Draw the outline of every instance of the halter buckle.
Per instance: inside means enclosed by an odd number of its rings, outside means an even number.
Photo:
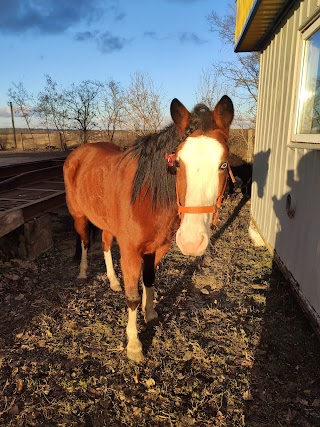
[[[166,153],[165,157],[168,163],[168,166],[173,167],[174,165],[175,157],[175,153],[170,153],[172,154]]]

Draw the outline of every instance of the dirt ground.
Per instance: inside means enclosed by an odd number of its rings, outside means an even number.
[[[66,426],[100,427],[127,426],[184,426],[313,427],[320,426],[320,344],[266,249],[253,247],[247,234],[250,200],[237,195],[225,201],[218,226],[213,234],[209,249],[201,259],[186,257],[180,254],[174,244],[157,272],[156,305],[160,320],[158,327],[146,328],[141,315],[139,320],[140,334],[146,356],[144,362],[137,364],[127,360],[125,330],[127,318],[124,294],[112,292],[104,281],[104,263],[99,241],[95,244],[90,259],[90,274],[87,285],[76,284],[78,268],[72,261],[75,241],[72,222],[64,208],[52,214],[54,229],[54,249],[33,262],[14,260],[0,262],[0,293],[1,299],[0,322],[0,426]],[[115,246],[115,265],[119,274],[119,255]]]

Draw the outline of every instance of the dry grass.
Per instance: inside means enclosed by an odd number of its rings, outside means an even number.
[[[1,341],[0,362],[0,426],[83,426],[87,427],[140,426],[258,427],[295,426],[304,427],[320,425],[319,381],[320,377],[320,346],[266,249],[255,249],[247,237],[249,202],[238,196],[225,202],[219,226],[213,235],[209,249],[202,259],[183,257],[173,244],[172,250],[165,258],[157,274],[156,299],[160,325],[148,330],[140,319],[140,334],[146,356],[144,363],[134,364],[126,359],[125,346],[126,307],[123,295],[112,292],[102,281],[104,266],[99,241],[93,252],[90,262],[90,277],[86,286],[76,284],[77,267],[70,262],[73,249],[72,223],[62,210],[55,217],[55,249],[33,263],[13,261],[0,264],[0,288],[2,307],[0,314]],[[119,273],[119,260],[116,255],[116,269]]]

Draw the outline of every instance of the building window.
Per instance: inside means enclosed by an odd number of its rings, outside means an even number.
[[[293,139],[298,142],[309,142],[320,143],[320,17],[302,34],[302,59],[299,88],[298,93],[298,101],[295,128]]]

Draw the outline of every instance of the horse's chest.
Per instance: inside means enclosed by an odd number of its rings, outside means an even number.
[[[175,224],[176,222],[176,215],[161,215],[163,216],[153,218],[149,218],[149,221],[145,220],[141,229],[141,233],[143,234],[142,241],[144,241],[144,253],[150,253],[155,252],[158,248],[170,242],[172,239],[176,230]]]

